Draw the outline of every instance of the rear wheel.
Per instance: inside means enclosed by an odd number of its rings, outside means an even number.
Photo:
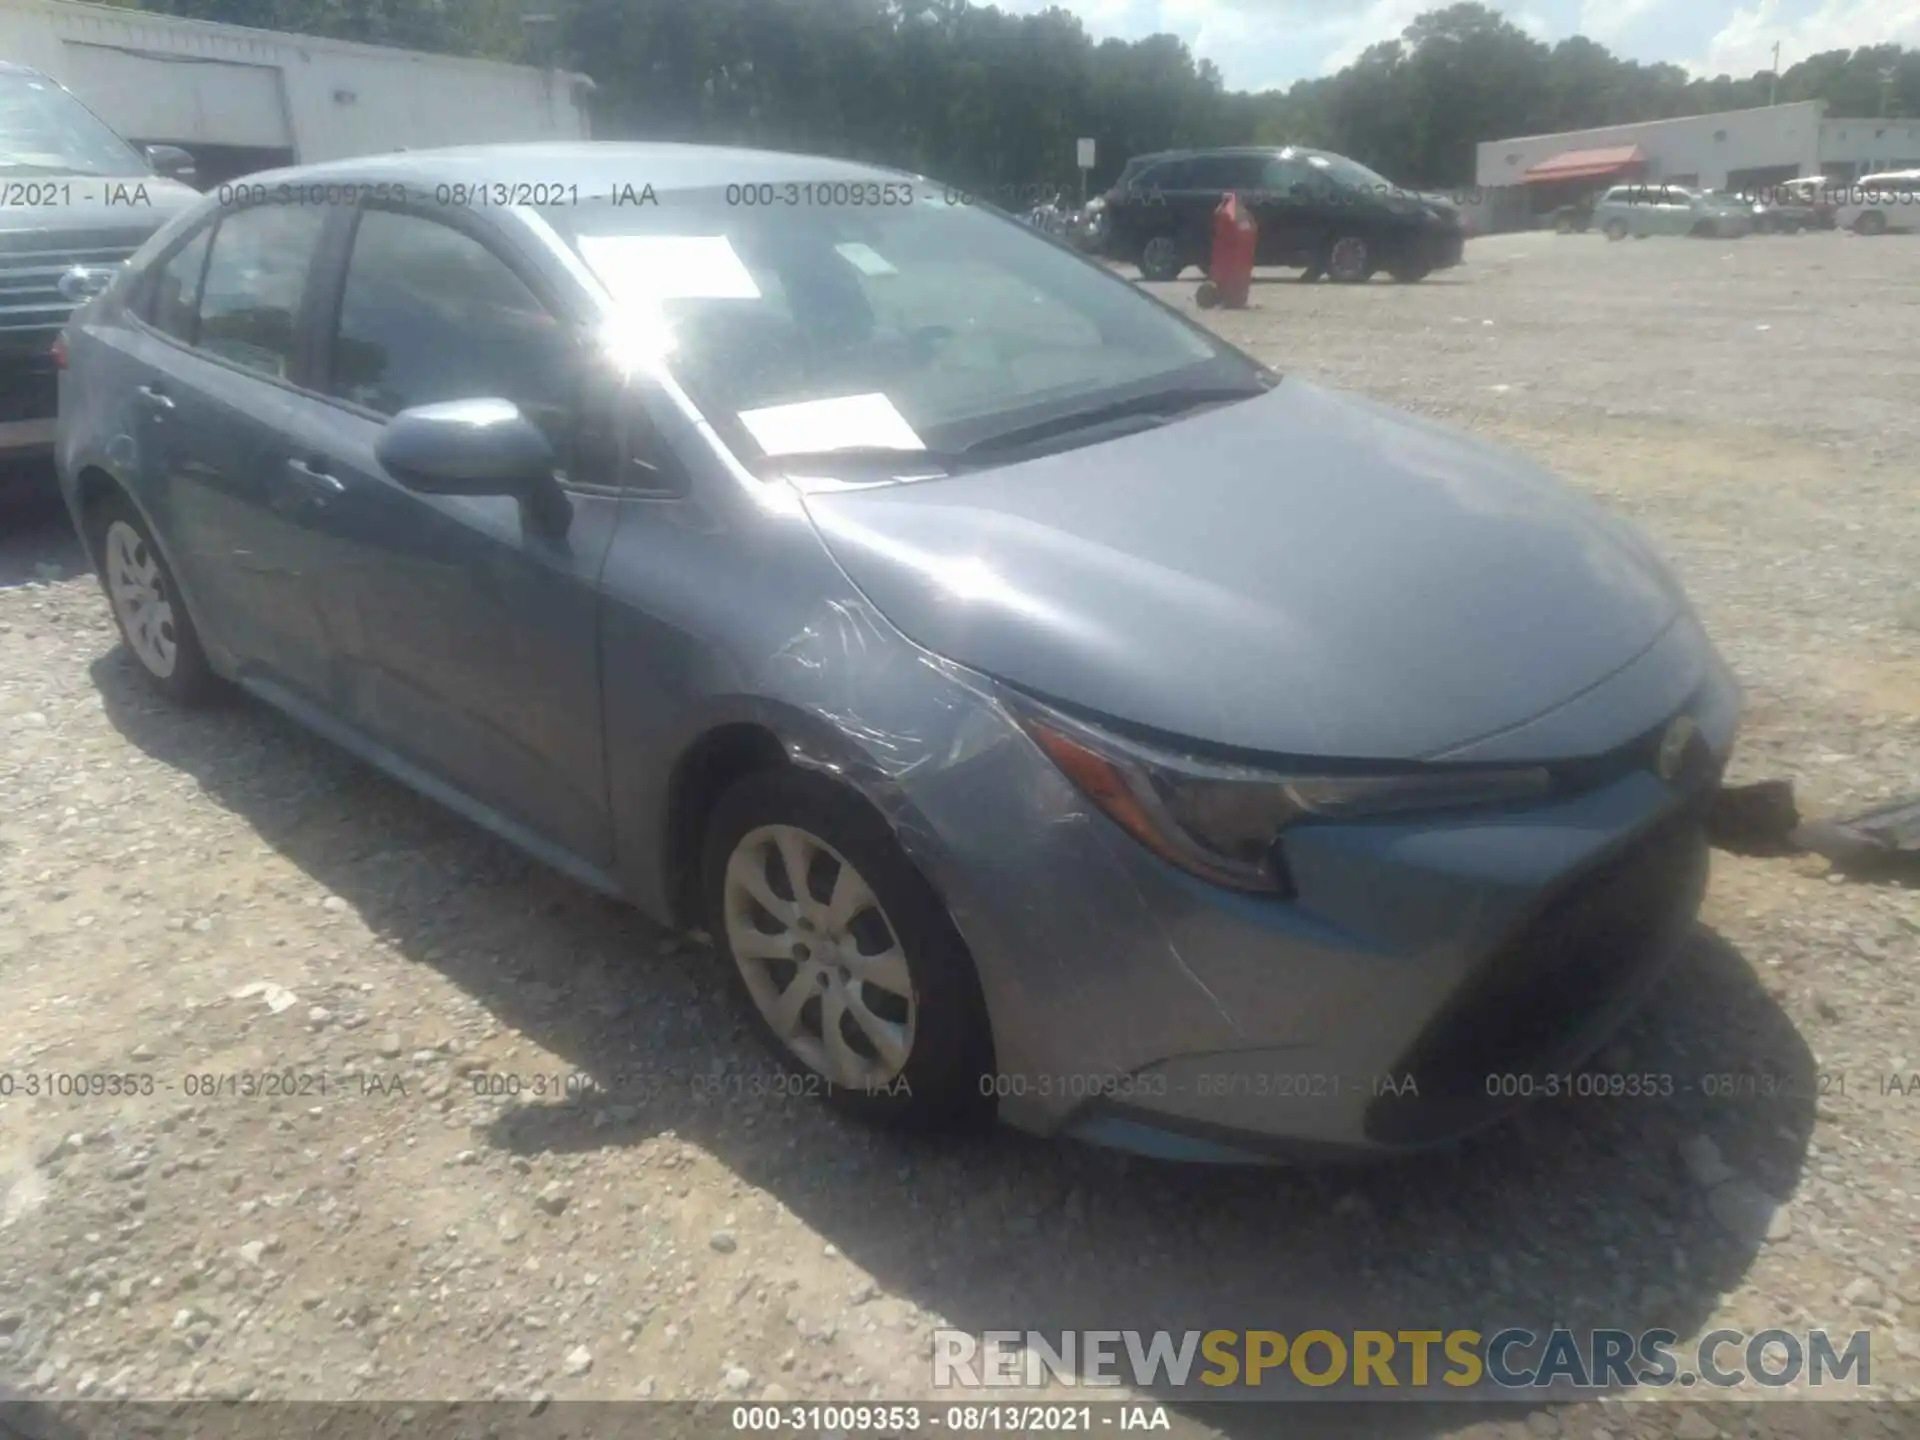
[[[1628,233],[1628,227],[1624,220],[1616,218],[1608,221],[1604,227],[1604,234],[1609,241],[1619,241],[1625,239]]]
[[[1859,234],[1865,236],[1876,236],[1884,234],[1887,229],[1887,220],[1885,215],[1878,211],[1869,211],[1862,214],[1855,223],[1854,230]]]
[[[1148,281],[1165,282],[1175,281],[1187,266],[1176,237],[1169,235],[1157,235],[1148,240],[1143,248],[1139,266],[1142,277]]]
[[[816,773],[784,768],[750,775],[721,797],[708,827],[703,873],[712,933],[730,958],[762,1041],[818,1095],[862,1119],[917,1129],[937,1129],[978,1122],[993,1113],[984,1091],[993,1056],[985,1005],[970,956],[939,897],[901,851],[885,821],[852,793]]]
[[[150,684],[169,700],[184,706],[199,706],[216,698],[221,687],[207,660],[185,602],[145,520],[129,501],[117,495],[100,500],[86,514],[87,537],[113,617],[125,644]]]
[[[1378,267],[1365,240],[1357,235],[1346,235],[1335,239],[1329,248],[1325,262],[1325,271],[1335,280],[1342,283],[1363,283],[1371,279]]]

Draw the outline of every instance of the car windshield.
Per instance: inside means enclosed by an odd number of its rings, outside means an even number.
[[[138,153],[69,93],[45,77],[15,72],[0,72],[0,174],[71,174],[113,176],[147,175],[151,169]]]
[[[615,300],[613,343],[668,371],[729,446],[743,459],[858,447],[868,452],[918,448],[946,452],[989,446],[999,437],[1062,430],[1048,448],[1071,448],[1071,418],[1176,392],[1258,391],[1266,371],[1112,275],[1006,217],[905,180],[760,184],[667,193],[652,204],[585,203],[542,212],[597,274]]]

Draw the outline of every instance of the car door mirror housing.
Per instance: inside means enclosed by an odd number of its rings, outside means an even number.
[[[197,171],[196,161],[191,153],[178,146],[163,144],[152,144],[143,147],[146,157],[156,173],[165,178],[189,182],[195,178]]]
[[[546,435],[511,402],[503,399],[477,399],[424,405],[402,411],[389,421],[375,447],[376,458],[399,482],[424,493],[463,495],[528,495],[552,481],[557,460]]]

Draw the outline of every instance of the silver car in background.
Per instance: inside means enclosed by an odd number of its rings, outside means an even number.
[[[1641,182],[1612,187],[1596,202],[1590,226],[1612,240],[1665,235],[1730,238],[1751,234],[1755,222],[1751,203],[1682,186],[1656,182]]]

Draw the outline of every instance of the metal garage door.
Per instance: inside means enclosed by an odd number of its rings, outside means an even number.
[[[286,149],[295,148],[278,68],[233,63],[66,41],[67,83],[76,94],[124,136],[138,140]]]

